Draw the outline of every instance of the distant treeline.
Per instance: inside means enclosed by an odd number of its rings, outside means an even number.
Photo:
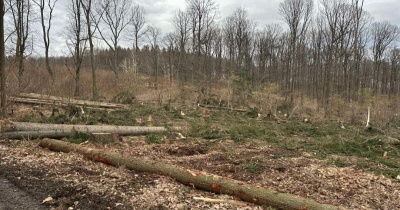
[[[118,33],[105,30],[105,25],[112,26],[111,18],[118,18],[99,11],[114,11],[108,8],[120,8],[129,2],[122,0],[115,0],[108,4],[103,4],[102,10],[92,10],[102,24],[91,24],[97,29],[92,33],[106,43],[107,49],[93,49],[94,68],[113,70],[116,76],[123,71],[152,75],[156,79],[162,76],[178,81],[182,84],[193,84],[201,88],[225,80],[230,80],[237,96],[242,97],[254,90],[259,89],[270,83],[278,84],[287,99],[292,100],[295,93],[303,93],[326,105],[333,96],[339,96],[347,100],[361,100],[370,95],[383,94],[396,97],[400,92],[400,50],[397,46],[400,30],[396,25],[388,22],[374,22],[372,17],[363,8],[364,0],[321,0],[317,2],[310,0],[285,0],[280,3],[278,12],[287,25],[283,27],[277,24],[271,24],[261,28],[249,18],[246,10],[240,7],[229,16],[218,22],[216,18],[219,13],[218,5],[212,0],[187,0],[187,10],[177,12],[173,20],[174,32],[162,35],[160,29],[153,27],[145,27],[145,11],[138,5],[128,5],[133,11],[126,25],[132,31],[116,31],[132,37],[134,48],[120,48]],[[70,33],[77,32],[76,27],[82,27],[80,32],[70,38],[72,45],[71,56],[66,57],[50,58],[51,65],[63,65],[68,64],[78,69],[91,66],[88,39],[88,27],[80,26],[76,21],[71,26]],[[78,11],[86,11],[85,1],[72,1],[75,9],[71,13],[77,20]],[[45,58],[29,58],[30,60],[44,64]],[[140,48],[139,40],[146,44]],[[91,23],[96,23],[94,18]]]

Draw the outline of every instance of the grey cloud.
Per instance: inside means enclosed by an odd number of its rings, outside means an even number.
[[[262,27],[269,23],[282,23],[280,16],[279,17],[278,12],[279,0],[264,1],[260,0],[250,0],[246,1],[222,1],[221,6],[221,14],[226,17],[232,14],[238,7],[242,7],[248,11],[249,18],[255,22]]]
[[[284,23],[278,12],[279,3],[284,0],[240,0],[215,0],[219,7],[218,21],[221,21],[225,18],[230,15],[239,7],[241,7],[247,10],[250,19],[257,23],[260,28],[269,23],[278,23],[284,26]],[[163,34],[174,31],[172,22],[174,16],[179,9],[185,10],[186,6],[186,0],[138,0],[133,1],[144,7],[147,13],[147,24],[161,28]],[[400,27],[400,5],[399,0],[365,0],[364,8],[374,17],[376,21],[382,21],[386,20]],[[63,1],[58,1],[54,13],[52,39],[52,51],[58,54],[65,52],[66,50],[65,38],[63,36],[67,23],[68,17],[67,17],[69,1]]]
[[[382,1],[370,0],[365,2],[365,10],[369,12],[374,18],[377,21],[388,21],[400,27],[400,2],[397,0],[388,0]]]
[[[163,32],[168,32],[172,31],[172,21],[174,16],[179,10],[180,9],[184,9],[185,1],[183,0],[141,0],[135,2],[142,6],[143,6],[147,13],[148,24],[153,25],[160,28]]]

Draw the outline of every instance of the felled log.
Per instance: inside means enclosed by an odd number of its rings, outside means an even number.
[[[260,187],[253,186],[242,182],[203,172],[186,169],[169,164],[160,162],[160,160],[151,160],[132,157],[127,158],[115,153],[105,152],[97,150],[86,148],[79,145],[69,143],[57,140],[44,139],[40,141],[39,146],[55,151],[64,152],[76,152],[91,160],[114,166],[123,166],[129,169],[142,172],[154,173],[162,175],[168,176],[186,185],[203,190],[235,196],[241,200],[261,205],[269,206],[280,209],[299,210],[307,209],[310,210],[318,210],[322,209],[327,210],[340,209],[340,208],[325,204],[320,204],[313,200],[293,195],[277,192]]]
[[[225,107],[219,106],[215,106],[200,104],[198,104],[198,106],[203,108],[214,109],[225,110],[239,112],[248,112],[251,110],[243,109],[237,109]]]
[[[36,102],[35,101],[31,99],[36,99],[37,104],[41,104],[56,103],[65,105],[66,104],[73,104],[79,106],[93,107],[104,108],[115,109],[122,108],[126,108],[127,106],[123,104],[110,103],[104,102],[93,101],[83,100],[74,99],[70,98],[66,98],[54,96],[45,95],[33,93],[20,93],[16,99],[20,100],[20,98],[26,98],[32,103]],[[24,101],[19,101],[22,102]]]
[[[164,128],[166,127],[156,127],[134,126],[125,126],[103,125],[78,125],[56,124],[45,124],[35,123],[19,122],[1,121],[1,138],[25,139],[32,138],[57,138],[66,137],[70,136],[74,132],[80,132],[89,134],[96,133],[114,133],[122,136],[131,135],[143,135],[153,133],[162,133],[170,131],[179,131],[182,129],[178,127]]]
[[[60,107],[66,107],[71,104],[69,103],[68,103],[60,101],[55,101],[39,99],[30,98],[12,97],[8,97],[7,100],[11,102],[26,104],[44,105],[48,105]],[[85,107],[87,109],[94,110],[111,111],[121,108],[119,107],[113,108],[93,107],[85,105],[76,105],[75,103],[75,106]]]

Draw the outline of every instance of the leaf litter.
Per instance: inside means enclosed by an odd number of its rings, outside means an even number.
[[[150,144],[146,143],[145,137],[124,137],[122,142],[109,145],[87,143],[83,146],[104,150],[110,152],[116,152],[123,155],[163,161],[190,169],[199,170],[214,174],[239,180],[262,187],[281,192],[293,194],[313,199],[319,202],[330,204],[351,209],[398,209],[400,205],[400,184],[398,180],[388,178],[350,167],[340,168],[327,164],[327,160],[321,160],[314,158],[310,154],[306,154],[301,157],[279,157],[278,152],[268,147],[256,147],[250,144],[237,144],[232,141],[221,141],[211,142],[207,140],[187,141],[177,141],[158,144]],[[21,182],[28,179],[30,184],[37,182],[42,185],[48,184],[47,189],[41,189],[39,185],[31,184],[34,189],[32,193],[44,205],[54,209],[237,209],[271,209],[267,207],[244,203],[248,206],[238,205],[243,203],[231,196],[216,194],[195,189],[189,186],[185,186],[168,177],[128,170],[123,167],[113,167],[87,160],[77,153],[59,153],[39,148],[36,141],[24,141],[0,140],[0,175],[11,177],[15,175],[14,182]],[[10,169],[7,174],[2,169]],[[56,189],[68,189],[62,192]],[[190,151],[207,151],[205,152],[188,152]]]

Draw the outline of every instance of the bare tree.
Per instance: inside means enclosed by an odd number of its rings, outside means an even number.
[[[101,13],[96,13],[93,8],[93,1],[91,0],[80,0],[80,3],[83,9],[85,18],[86,26],[87,37],[89,44],[89,50],[90,62],[92,77],[92,95],[93,99],[97,99],[98,97],[97,83],[96,74],[96,68],[94,54],[94,45],[93,41],[94,35],[96,31],[98,28],[99,23],[104,11],[98,11]]]
[[[234,96],[236,96],[239,103],[243,103],[247,94],[251,93],[251,85],[253,73],[252,71],[253,63],[254,37],[255,25],[248,17],[247,11],[242,8],[238,8],[233,14],[226,19],[225,28],[225,34],[229,38],[228,42],[229,50],[234,61],[234,68],[230,67],[233,69],[233,73],[238,79],[237,83],[233,86],[234,88]]]
[[[118,78],[118,47],[120,41],[122,37],[122,34],[127,28],[130,24],[132,20],[132,4],[130,0],[101,0],[97,5],[96,11],[100,14],[104,11],[104,14],[101,18],[104,26],[98,30],[100,35],[102,39],[113,53],[113,60],[109,65],[112,70]]]
[[[351,69],[352,69],[350,77],[354,82],[349,84],[349,94],[354,94],[359,91],[360,85],[360,77],[359,77],[361,70],[361,65],[364,53],[364,47],[362,43],[363,38],[362,34],[364,30],[365,26],[369,21],[367,15],[363,10],[364,0],[352,0],[351,2],[353,14],[353,19],[355,20],[355,24],[354,28],[352,50],[353,50],[352,55],[353,56]]]
[[[370,20],[369,14],[363,11],[364,0],[320,0],[321,9],[320,15],[316,20],[316,28],[313,28],[312,40],[314,45],[313,51],[314,55],[318,55],[319,59],[313,59],[314,67],[317,72],[320,83],[315,86],[322,94],[316,93],[319,99],[323,100],[325,106],[329,104],[329,100],[334,94],[343,96],[343,98],[349,101],[363,95],[359,93],[360,88],[368,87],[365,81],[370,81],[369,76],[368,68],[360,68],[365,56],[367,40],[366,30]]]
[[[213,0],[186,0],[188,6],[188,10],[191,20],[192,42],[192,51],[197,53],[197,62],[192,62],[195,66],[198,73],[204,70],[204,65],[206,61],[201,57],[202,53],[205,51],[204,47],[210,40],[210,31],[213,27],[217,14],[218,8]],[[194,83],[194,71],[193,73],[194,68],[192,68],[192,72],[191,79]]]
[[[45,49],[45,56],[46,68],[49,74],[52,78],[54,81],[54,74],[52,68],[50,67],[49,60],[49,55],[50,39],[51,21],[52,23],[53,12],[55,5],[58,0],[53,0],[53,2],[50,0],[47,1],[47,5],[44,0],[34,0],[33,2],[38,6],[40,10],[41,24],[42,28],[43,38]],[[44,15],[46,4],[48,9],[47,25],[46,27],[45,18],[45,13]]]
[[[136,54],[139,49],[139,42],[142,37],[146,32],[148,30],[143,30],[146,22],[146,14],[147,16],[145,9],[141,6],[137,4],[134,4],[133,7],[132,12],[132,16],[131,25],[133,26],[134,40],[134,46]]]
[[[388,23],[390,22],[384,21],[386,22],[376,22],[372,24],[371,32],[373,41],[372,48],[373,57],[374,65],[374,71],[373,86],[376,93],[380,88],[383,94],[385,88],[383,86],[389,83],[384,81],[385,77],[381,70],[381,66],[384,59],[384,56],[389,47],[395,40],[399,36],[400,32],[399,28],[395,25]]]
[[[236,56],[236,52],[237,48],[236,49],[235,34],[235,25],[231,18],[226,18],[223,26],[224,40],[224,44],[226,48],[226,52],[227,62],[227,69],[229,69],[229,72],[227,72],[227,76],[230,77],[232,73],[231,69],[234,69],[235,65]]]
[[[244,66],[246,62],[246,57],[248,57],[250,52],[249,51],[251,43],[252,36],[254,31],[254,27],[255,25],[248,17],[247,11],[242,8],[238,8],[233,14],[227,18],[226,24],[225,28],[232,30],[233,34],[232,33],[233,42],[233,46],[235,46],[234,53],[234,57],[238,66]]]
[[[276,75],[279,75],[278,68],[277,59],[278,55],[277,54],[279,46],[278,41],[280,36],[282,32],[282,28],[277,24],[268,24],[264,30],[257,33],[256,41],[257,47],[257,51],[256,62],[259,70],[258,75],[259,83],[266,82],[276,82]]]
[[[187,0],[188,10],[192,20],[191,26],[193,34],[193,51],[198,53],[200,55],[202,51],[202,46],[206,41],[206,31],[210,29],[215,20],[217,13],[217,6],[213,0]]]
[[[82,18],[82,6],[80,0],[71,0],[71,5],[69,22],[67,34],[67,45],[73,60],[73,65],[75,73],[74,75],[75,83],[75,87],[74,96],[80,96],[80,76],[83,59],[86,49],[87,38],[85,34]]]
[[[152,67],[154,72],[155,80],[155,87],[157,91],[159,86],[158,81],[159,73],[158,62],[159,40],[161,32],[162,31],[158,28],[153,26],[149,26],[147,30],[148,31],[147,36],[149,42],[151,46],[152,57],[153,63]]]
[[[310,78],[311,82],[309,82],[309,89],[311,89],[309,93],[311,96],[319,101],[322,100],[322,91],[321,91],[323,83],[323,76],[324,72],[322,71],[324,64],[324,46],[325,42],[324,37],[324,22],[322,16],[317,16],[313,22],[313,26],[310,31],[310,45],[311,51],[310,55],[312,62],[310,62]]]
[[[167,52],[165,56],[167,61],[167,73],[169,77],[169,81],[171,86],[173,81],[175,75],[177,74],[175,70],[176,70],[176,66],[178,65],[175,61],[176,54],[178,53],[177,50],[177,35],[172,32],[171,32],[164,36],[163,41],[166,48]],[[178,78],[176,78],[178,81],[180,85],[181,83],[179,76],[179,71],[178,74]]]
[[[147,14],[144,8],[138,4],[134,4],[132,10],[132,16],[131,23],[133,35],[133,49],[134,47],[133,56],[133,61],[134,61],[137,68],[142,69],[142,63],[140,59],[138,59],[139,57],[139,52],[140,48],[139,47],[139,43],[143,37],[147,32],[147,28],[144,28],[144,27],[146,23],[146,16]]]
[[[186,47],[189,40],[190,25],[190,17],[188,13],[180,10],[175,16],[173,20],[174,27],[176,34],[178,37],[179,47],[180,51],[184,52],[186,51]]]
[[[14,0],[8,0],[9,7],[11,12],[14,25],[14,30],[16,35],[15,46],[15,57],[18,64],[18,85],[19,91],[21,91],[22,85],[22,77],[25,70],[24,62],[27,51],[28,45],[28,39],[30,35],[31,14],[32,10],[30,1]]]
[[[220,26],[219,28],[215,29],[214,33],[213,46],[213,50],[215,54],[215,56],[214,54],[216,60],[215,62],[215,66],[214,70],[213,75],[216,80],[220,79],[220,78],[225,76],[224,68],[223,67],[222,62],[224,58],[223,57],[223,30]]]
[[[0,16],[0,92],[1,96],[0,97],[1,119],[7,118],[6,117],[7,113],[6,112],[6,102],[5,83],[5,54],[4,25],[4,16],[5,12],[4,7],[4,1],[1,1],[0,4],[1,13]]]
[[[175,16],[173,20],[174,27],[175,31],[175,35],[178,43],[177,44],[179,48],[178,61],[178,76],[180,80],[180,84],[183,85],[184,82],[187,82],[187,74],[185,74],[185,70],[187,69],[187,46],[190,38],[189,35],[191,29],[190,28],[190,17],[188,13],[183,11],[178,11]]]
[[[285,0],[279,4],[279,14],[283,17],[284,21],[288,24],[289,28],[289,50],[286,75],[286,80],[287,88],[289,91],[291,104],[293,101],[293,96],[292,94],[295,87],[296,75],[297,77],[299,71],[296,67],[297,55],[299,55],[298,51],[298,44],[302,44],[306,36],[305,36],[310,22],[313,8],[313,0]]]
[[[348,63],[351,50],[352,52],[350,39],[352,38],[354,24],[353,13],[351,5],[346,0],[322,0],[323,11],[322,12],[325,22],[326,29],[322,28],[324,36],[326,51],[326,64],[324,82],[324,97],[326,104],[328,104],[328,100],[332,92],[336,91],[338,93],[346,93],[343,87],[346,82],[342,82],[349,77],[347,77],[349,64]],[[336,86],[336,88],[332,87]]]
[[[398,95],[399,87],[399,78],[400,60],[400,48],[394,48],[391,50],[390,63],[390,71],[391,69],[390,76],[390,86],[389,91],[390,89],[389,96],[395,95],[397,93]]]

